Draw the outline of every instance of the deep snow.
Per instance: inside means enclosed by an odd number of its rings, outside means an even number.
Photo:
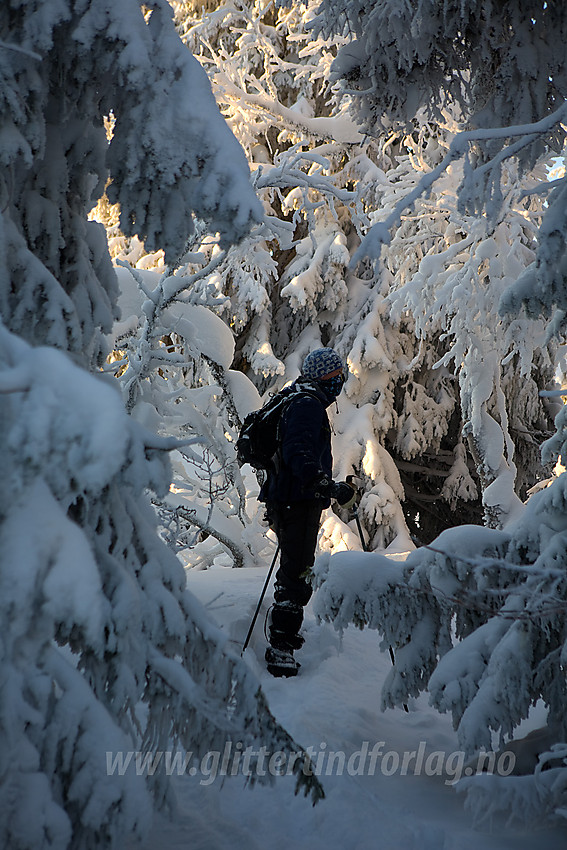
[[[351,775],[345,767],[341,775],[321,776],[327,797],[314,807],[304,796],[294,796],[292,777],[278,777],[273,786],[246,787],[243,777],[182,776],[174,778],[179,810],[173,822],[158,816],[143,850],[174,850],[191,847],[195,850],[287,850],[291,847],[308,850],[476,850],[526,850],[542,846],[549,850],[562,850],[567,844],[567,830],[556,828],[524,835],[500,823],[477,832],[447,775],[412,775],[411,765],[405,777],[398,770],[387,776],[396,761],[391,754],[386,762],[377,761],[374,775]],[[329,624],[318,624],[309,605],[304,624],[305,645],[297,656],[303,666],[297,679],[274,679],[265,671],[262,659],[266,643],[263,631],[264,617],[272,596],[270,587],[245,658],[257,673],[274,714],[296,740],[320,758],[325,772],[328,751],[344,751],[346,760],[367,743],[370,750],[377,742],[384,742],[383,753],[418,751],[421,741],[427,756],[436,750],[449,754],[459,751],[449,718],[439,715],[427,705],[426,695],[410,703],[407,715],[403,710],[380,712],[380,686],[391,665],[388,652],[380,652],[377,632],[348,629],[342,637]],[[263,569],[237,570],[219,567],[204,571],[188,571],[188,585],[222,628],[228,631],[237,652],[242,644],[265,579]]]

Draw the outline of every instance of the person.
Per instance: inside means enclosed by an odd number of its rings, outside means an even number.
[[[265,503],[267,520],[277,536],[280,547],[280,564],[275,577],[274,600],[269,628],[269,644],[265,656],[269,672],[276,676],[294,676],[300,667],[293,654],[304,642],[300,634],[305,606],[311,597],[312,588],[306,577],[314,562],[318,533],[322,511],[335,499],[342,507],[349,507],[354,501],[356,490],[347,482],[333,482],[332,474],[331,432],[327,409],[339,395],[346,379],[346,370],[340,357],[333,349],[325,347],[314,350],[306,356],[298,379],[282,392],[293,395],[280,420],[279,448],[275,462],[260,490],[259,499]]]

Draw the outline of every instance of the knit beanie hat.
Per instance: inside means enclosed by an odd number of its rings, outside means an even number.
[[[322,378],[338,369],[343,369],[344,365],[339,355],[332,349],[327,347],[314,350],[307,355],[303,363],[302,370],[302,375],[312,380],[317,380]]]

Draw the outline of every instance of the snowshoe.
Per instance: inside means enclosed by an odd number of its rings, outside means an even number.
[[[297,675],[300,665],[295,659],[292,652],[289,650],[275,648],[270,646],[266,649],[265,656],[268,672],[275,677],[289,677]]]

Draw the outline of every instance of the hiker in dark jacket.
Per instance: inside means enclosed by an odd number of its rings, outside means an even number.
[[[332,497],[345,507],[354,501],[355,489],[345,482],[332,482],[331,431],[326,409],[339,395],[346,377],[346,371],[339,356],[331,348],[321,348],[310,353],[304,360],[301,377],[285,392],[295,396],[284,411],[280,425],[280,446],[274,469],[269,471],[260,492],[260,500],[265,502],[268,521],[277,535],[280,546],[280,565],[276,575],[274,596],[269,633],[270,645],[266,651],[268,670],[275,676],[291,676],[297,673],[299,666],[292,652],[302,646],[304,640],[299,633],[303,619],[303,609],[311,597],[312,589],[305,575],[313,564],[322,510],[330,505]]]

